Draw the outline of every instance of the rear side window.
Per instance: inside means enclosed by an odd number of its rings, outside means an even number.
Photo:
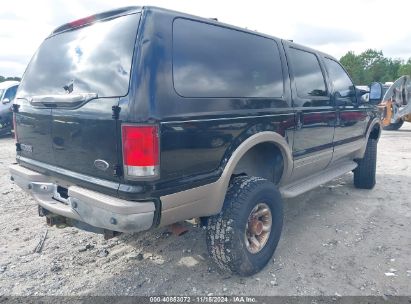
[[[290,59],[294,76],[295,86],[296,84],[297,95],[302,98],[311,98],[317,96],[325,96],[327,95],[324,77],[320,67],[319,62],[315,54],[305,51],[293,48],[290,48]]]
[[[4,96],[3,100],[4,99],[8,98],[10,101],[13,101],[15,97],[17,90],[18,86],[14,86],[10,88],[9,88],[4,95]]]
[[[97,93],[99,97],[113,97],[126,95],[128,91],[132,59],[140,14],[132,14],[104,21],[99,21],[90,25],[51,36],[44,41],[30,63],[25,73],[19,94],[29,96],[47,95],[51,94],[56,95],[69,93],[63,88],[73,83],[72,93]]]
[[[283,93],[283,78],[279,50],[275,41],[255,35],[239,31],[185,19],[175,19],[173,27],[173,77],[175,89],[178,94],[185,97],[281,97]]]
[[[355,89],[353,84],[351,80],[345,71],[340,65],[340,64],[335,61],[325,57],[325,64],[327,69],[334,88],[334,93],[338,94],[337,98],[348,98],[352,99],[351,101],[355,102]]]

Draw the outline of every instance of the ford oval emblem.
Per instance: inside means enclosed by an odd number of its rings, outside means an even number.
[[[106,171],[109,167],[109,163],[106,162],[106,161],[99,159],[98,159],[94,161],[94,166],[98,169],[104,171]]]

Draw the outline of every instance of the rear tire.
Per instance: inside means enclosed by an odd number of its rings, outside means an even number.
[[[281,196],[274,184],[262,178],[242,176],[234,178],[230,185],[224,202],[223,209],[219,214],[209,218],[207,228],[207,245],[208,251],[214,262],[220,268],[241,276],[250,276],[263,269],[272,257],[280,238],[283,222],[283,208]]]
[[[370,138],[367,143],[366,152],[365,150],[364,158],[358,161],[358,165],[356,169],[354,169],[354,184],[356,188],[363,189],[371,189],[375,186],[376,182],[376,171],[377,149],[377,140]]]
[[[397,122],[389,124],[388,126],[383,126],[384,131],[385,130],[389,130],[394,131],[399,130],[402,126],[404,122],[405,121],[401,119],[400,118]]]

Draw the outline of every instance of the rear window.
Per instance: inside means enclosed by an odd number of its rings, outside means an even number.
[[[98,22],[91,25],[61,33],[47,38],[42,44],[32,59],[26,71],[18,94],[24,96],[53,95],[66,94],[69,86],[73,84],[69,90],[75,93],[97,93],[99,97],[113,97],[126,95],[128,90],[133,53],[140,14],[138,13]]]
[[[13,101],[15,97],[18,87],[19,86],[14,86],[10,88],[9,88],[4,95],[4,96],[3,100],[4,99],[8,98],[10,101]]]
[[[279,50],[275,41],[267,38],[235,30],[199,22],[183,19],[175,19],[173,26],[173,77],[175,89],[179,95],[186,97],[281,97],[283,93],[283,78]]]
[[[294,79],[296,86],[298,96],[302,98],[312,97],[319,96],[326,96],[327,94],[324,77],[321,70],[319,62],[315,54],[305,51],[297,49],[291,48],[290,51],[290,59],[292,66],[294,74]]]

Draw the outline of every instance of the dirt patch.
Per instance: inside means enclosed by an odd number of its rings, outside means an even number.
[[[355,189],[352,184],[353,177],[351,173],[297,198],[285,201],[285,223],[282,237],[275,255],[270,263],[261,273],[249,278],[241,278],[218,272],[208,258],[205,243],[205,230],[191,226],[188,232],[180,236],[168,233],[167,229],[158,229],[144,233],[123,235],[107,241],[101,236],[71,228],[47,228],[44,218],[37,217],[37,207],[35,201],[10,182],[7,168],[14,160],[14,140],[0,137],[0,284],[0,295],[156,295],[160,294],[177,295],[336,295],[411,295],[411,125],[406,123],[400,131],[383,133],[378,148],[377,187],[372,191]],[[33,252],[47,230],[47,235],[40,253]]]

